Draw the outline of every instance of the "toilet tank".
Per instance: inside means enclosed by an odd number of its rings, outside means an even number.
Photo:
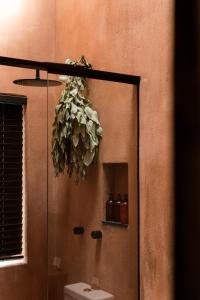
[[[85,283],[81,282],[77,283],[64,286],[64,300],[114,300],[114,296],[111,294],[105,291],[98,289],[92,289],[91,286]]]

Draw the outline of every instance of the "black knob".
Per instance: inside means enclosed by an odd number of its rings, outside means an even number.
[[[74,234],[79,235],[83,234],[84,232],[84,227],[80,227],[82,226],[78,227],[74,227],[73,230]]]
[[[100,231],[92,231],[91,233],[91,237],[94,239],[101,239],[102,237],[102,232]]]

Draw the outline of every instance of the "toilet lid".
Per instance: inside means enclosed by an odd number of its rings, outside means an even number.
[[[77,300],[109,300],[114,299],[114,297],[113,295],[102,290],[95,290],[91,288],[91,286],[85,283],[81,282],[78,283],[67,285],[64,287],[64,293],[71,296],[72,297]]]

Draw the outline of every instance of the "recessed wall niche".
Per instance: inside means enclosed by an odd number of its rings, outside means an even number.
[[[103,219],[102,223],[106,225],[117,225],[127,227],[128,225],[128,185],[128,163],[123,162],[121,163],[103,163],[104,183],[104,188],[103,211]]]

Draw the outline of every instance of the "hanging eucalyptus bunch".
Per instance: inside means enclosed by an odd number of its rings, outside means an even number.
[[[62,75],[58,78],[64,82],[65,86],[55,110],[55,119],[53,124],[52,141],[52,158],[56,176],[60,173],[63,172],[66,164],[67,168],[67,172],[70,178],[74,172],[75,174],[76,181],[78,181],[80,177],[85,178],[87,174],[87,169],[92,163],[98,155],[99,144],[103,131],[99,121],[97,112],[93,110],[90,102],[87,97],[88,91],[86,79],[81,77],[69,76]],[[82,55],[78,62],[69,59],[65,60],[67,64],[83,66],[87,68],[91,68],[91,66]]]

